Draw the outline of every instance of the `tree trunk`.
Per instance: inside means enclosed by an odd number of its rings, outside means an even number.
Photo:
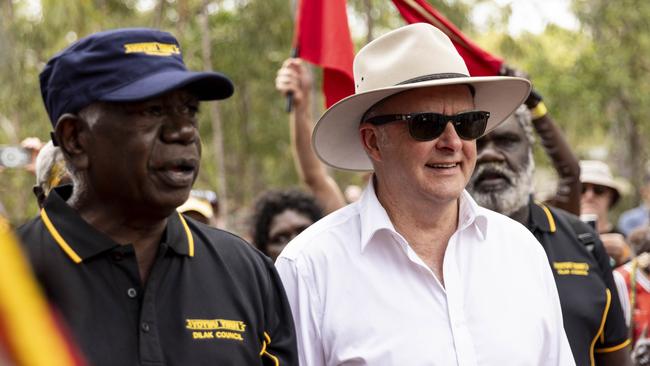
[[[161,26],[165,11],[165,8],[166,0],[159,0],[156,6],[155,13],[154,11],[155,15],[153,22],[153,27],[156,28],[160,28]]]
[[[177,0],[177,9],[178,15],[177,28],[178,36],[181,37],[184,33],[187,23],[189,16],[189,5],[187,0]],[[207,5],[204,0],[202,8],[202,12],[206,14],[207,19]]]
[[[623,125],[623,140],[628,142],[623,144],[625,151],[625,163],[624,165],[627,169],[626,175],[634,187],[641,187],[643,184],[643,180],[645,173],[645,154],[644,147],[641,135],[639,120],[635,119],[635,114],[632,110],[632,105],[623,92],[618,98],[618,107],[615,114]],[[639,191],[635,190],[632,194],[634,195],[634,202],[640,202],[641,197]]]
[[[373,40],[374,38],[373,29],[374,31],[374,20],[372,14],[372,0],[364,0],[364,5],[367,24],[366,44]]]
[[[212,142],[215,159],[214,160],[217,164],[217,175],[214,183],[215,189],[219,198],[221,214],[226,227],[230,226],[229,217],[229,212],[226,179],[226,174],[224,154],[222,124],[219,108],[217,102],[211,102],[208,112],[212,126]],[[208,10],[209,0],[203,0],[199,21],[202,37],[201,41],[202,49],[203,66],[206,71],[212,70],[211,41],[208,19]]]

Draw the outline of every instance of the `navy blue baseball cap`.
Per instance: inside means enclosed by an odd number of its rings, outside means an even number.
[[[49,61],[40,75],[40,87],[45,106],[53,126],[64,113],[75,113],[96,101],[113,102],[135,102],[155,97],[180,88],[186,88],[200,100],[215,100],[228,98],[233,94],[234,86],[227,76],[216,72],[198,72],[188,71],[183,61],[179,43],[171,34],[159,30],[140,28],[112,30],[93,34],[78,41],[56,55]]]

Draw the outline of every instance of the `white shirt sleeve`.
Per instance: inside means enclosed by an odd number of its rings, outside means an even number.
[[[275,264],[280,277],[284,286],[291,309],[296,329],[299,360],[299,365],[322,366],[326,365],[322,343],[320,321],[321,307],[313,288],[312,282],[306,280],[306,275],[299,272],[295,261],[283,257],[279,257]]]
[[[626,324],[629,328],[630,323],[631,313],[629,295],[627,287],[625,280],[621,274],[617,271],[612,271],[613,276],[621,306],[623,310]]]

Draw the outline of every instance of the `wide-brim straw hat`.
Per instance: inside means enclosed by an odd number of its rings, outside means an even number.
[[[580,163],[580,182],[603,186],[607,187],[613,190],[615,193],[614,204],[621,195],[626,193],[627,189],[626,181],[614,178],[608,165],[602,161],[594,160],[582,160]]]
[[[530,92],[530,82],[522,78],[496,76],[484,77],[471,77],[463,60],[448,37],[438,29],[426,23],[418,23],[405,26],[390,32],[372,41],[359,51],[354,60],[354,72],[355,94],[340,101],[331,107],[324,113],[315,126],[312,141],[315,152],[323,162],[333,167],[346,170],[365,171],[373,169],[371,162],[362,146],[358,128],[363,116],[368,109],[380,101],[392,95],[405,91],[418,88],[461,84],[473,86],[475,109],[491,112],[485,133],[494,129],[521,105]]]

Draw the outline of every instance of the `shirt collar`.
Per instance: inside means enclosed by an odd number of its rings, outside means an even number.
[[[374,186],[374,176],[370,180],[360,199],[358,205],[360,215],[361,231],[361,252],[363,252],[368,243],[377,232],[384,231],[388,231],[393,233],[397,233],[386,211],[377,198]]]
[[[529,226],[528,226],[531,231],[539,230],[543,232],[552,233],[556,231],[556,225],[555,220],[549,208],[541,202],[535,201],[534,202],[531,196],[529,204],[530,210]]]
[[[47,230],[61,249],[76,263],[80,263],[85,260],[120,246],[120,245],[85,221],[77,212],[66,203],[72,192],[72,186],[67,185],[55,188],[50,192],[40,213],[43,222]],[[165,234],[162,242],[167,244],[172,250],[181,255],[194,256],[194,241],[190,230],[184,218],[175,212],[168,219]]]
[[[385,209],[378,200],[374,186],[374,179],[370,179],[368,184],[361,197],[358,203],[358,208],[360,216],[361,230],[361,251],[362,253],[375,234],[381,231],[387,231],[401,236],[395,229]],[[463,190],[459,199],[460,203],[459,214],[459,226],[458,231],[474,226],[481,240],[485,239],[487,231],[487,218],[480,208],[467,191]]]

